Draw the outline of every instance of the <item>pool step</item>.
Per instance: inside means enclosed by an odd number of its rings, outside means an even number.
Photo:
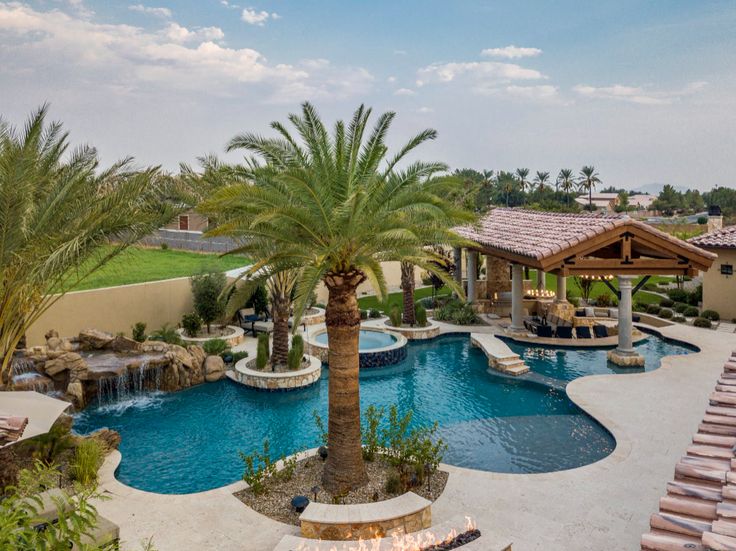
[[[502,340],[491,334],[481,333],[471,333],[471,343],[475,346],[479,347],[485,354],[488,359],[489,367],[495,370],[512,375],[521,375],[530,371],[520,356],[512,351]]]

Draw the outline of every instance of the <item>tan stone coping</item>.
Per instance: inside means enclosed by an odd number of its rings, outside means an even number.
[[[245,358],[236,363],[235,370],[226,374],[231,380],[252,388],[268,390],[285,390],[298,388],[311,385],[320,379],[322,362],[319,358],[311,355],[306,355],[309,361],[309,366],[299,370],[280,372],[261,371],[248,368],[248,363],[253,362],[253,358]]]
[[[360,350],[360,354],[378,353],[400,348],[407,344],[407,339],[404,335],[392,330],[388,330],[378,327],[360,324],[360,331],[370,331],[374,332],[387,333],[393,336],[397,340],[393,344],[383,347]],[[326,328],[320,329],[313,332],[303,334],[305,344],[316,349],[329,350],[327,345],[316,342],[316,337],[326,332]]]
[[[486,355],[489,359],[496,360],[514,359],[519,357],[519,355],[512,351],[502,340],[491,334],[485,333],[470,333],[470,336],[472,344],[479,347]]]
[[[232,345],[237,344],[243,340],[244,334],[244,329],[240,327],[232,325],[225,326],[233,332],[226,335],[206,337],[198,337],[196,338],[185,336],[183,327],[176,330],[185,343],[202,344],[211,340],[220,339],[225,341]]]
[[[383,501],[363,504],[337,505],[311,502],[298,519],[302,522],[309,522],[323,524],[368,523],[381,522],[414,514],[423,510],[431,505],[430,501],[412,492],[408,492],[398,497]]]
[[[390,319],[385,319],[384,324],[389,331],[399,333],[409,340],[427,340],[437,337],[440,333],[440,326],[431,320],[428,320],[427,325],[423,327],[396,327],[390,324]]]

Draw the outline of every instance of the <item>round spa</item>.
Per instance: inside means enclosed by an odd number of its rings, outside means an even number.
[[[361,327],[359,339],[359,348],[360,368],[373,368],[396,364],[406,358],[407,338],[395,332],[383,330],[379,328]],[[327,330],[323,328],[312,332],[305,333],[304,337],[308,352],[318,358],[324,363],[328,363],[328,339]]]

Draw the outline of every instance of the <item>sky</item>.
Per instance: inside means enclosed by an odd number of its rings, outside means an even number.
[[[63,121],[73,142],[96,145],[104,165],[132,154],[140,166],[158,165],[175,172],[180,162],[196,164],[196,158],[210,152],[235,162],[240,155],[223,153],[228,139],[241,132],[270,133],[269,121],[283,121],[306,100],[312,101],[327,122],[348,118],[360,103],[398,113],[388,141],[395,148],[425,127],[436,128],[438,139],[418,150],[417,157],[461,168],[513,170],[520,167],[551,172],[593,164],[606,186],[635,188],[656,182],[710,190],[714,185],[736,186],[736,1],[696,0],[530,1],[432,0],[210,0],[105,2],[93,0],[42,0],[30,2],[0,2],[0,116],[18,126],[41,104],[49,102],[51,118]]]

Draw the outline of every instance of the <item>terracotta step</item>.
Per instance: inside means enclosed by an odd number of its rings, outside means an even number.
[[[736,373],[729,372],[725,372],[725,371],[721,374],[721,378],[724,379],[736,379]]]
[[[731,373],[736,372],[736,360],[731,360],[727,361],[723,366],[724,372],[728,373],[731,372]]]
[[[650,532],[643,534],[641,540],[641,549],[648,551],[704,551],[704,547],[701,545],[700,538],[688,536],[655,530]]]
[[[736,407],[720,406],[709,406],[705,409],[707,414],[717,415],[728,416],[736,417]]]
[[[732,376],[733,377],[729,377],[721,376],[718,381],[719,386],[720,385],[731,386],[736,386],[736,377]],[[730,374],[732,375],[736,375],[736,373],[734,374]]]
[[[725,436],[736,436],[736,427],[732,426],[716,424],[712,423],[701,423],[698,428],[699,432],[704,433],[720,435]]]
[[[732,405],[736,405],[736,396],[730,393],[718,392],[712,392],[709,398],[712,404]]]
[[[722,487],[721,495],[722,493],[722,499],[736,500],[736,485],[728,484],[723,486]]]
[[[709,501],[697,498],[676,496],[665,496],[660,499],[660,511],[673,513],[695,517],[711,521],[718,518],[716,510],[717,503],[713,501]]]
[[[735,456],[731,448],[703,445],[692,445],[687,448],[687,454],[691,455],[710,458],[725,459],[730,461]]]
[[[721,501],[722,497],[721,487],[725,487],[718,483],[704,482],[685,482],[678,480],[667,483],[667,491],[668,495],[690,497],[711,501]]]
[[[715,520],[712,524],[712,532],[719,534],[734,537],[736,537],[736,522],[729,520]]]
[[[675,470],[676,478],[685,478],[690,479],[724,483],[726,482],[726,472],[722,470],[709,469],[690,464],[680,462],[676,465]]]
[[[699,536],[704,532],[710,531],[712,527],[711,522],[683,515],[660,512],[651,515],[650,520],[650,525],[652,529],[658,529],[693,536]]]
[[[736,538],[724,535],[712,533],[713,532],[704,532],[702,536],[702,544],[710,551],[736,551]]]
[[[723,501],[717,504],[717,515],[723,519],[736,520],[736,502],[732,501]]]
[[[736,473],[730,471],[726,473],[726,483],[732,485],[736,485]]]
[[[736,437],[730,437],[706,434],[695,434],[692,439],[693,443],[698,444],[715,446],[719,446],[731,449],[736,445]]]
[[[732,386],[733,385],[720,384],[720,382],[716,385],[715,390],[719,392],[733,393],[736,392],[736,387]]]
[[[706,414],[703,418],[703,422],[731,426],[736,426],[736,417],[720,415],[716,415]]]
[[[722,470],[726,472],[731,470],[731,462],[728,460],[724,460],[700,457],[687,455],[681,458],[681,463],[696,466],[703,468],[718,470]]]

